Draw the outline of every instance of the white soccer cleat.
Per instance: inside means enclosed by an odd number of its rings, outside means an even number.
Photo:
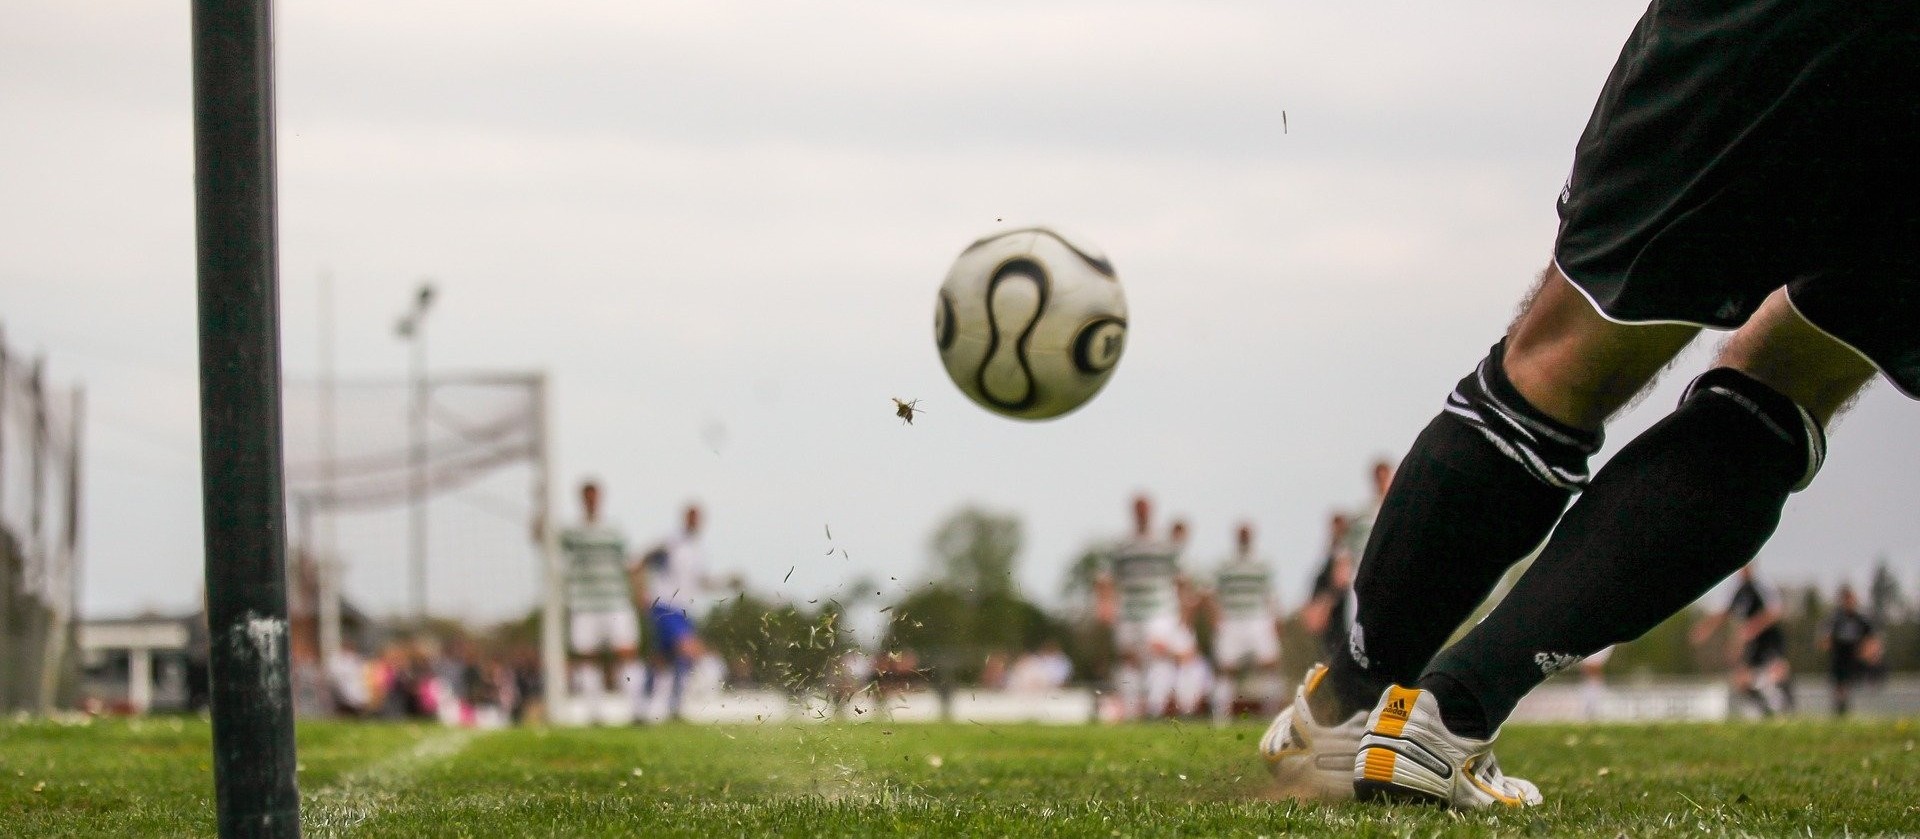
[[[1369,717],[1350,775],[1356,795],[1363,800],[1393,800],[1443,804],[1463,810],[1499,806],[1520,807],[1538,805],[1543,799],[1533,783],[1503,775],[1492,753],[1493,738],[1479,740],[1454,735],[1443,725],[1437,700],[1428,691],[1392,686]]]
[[[1259,751],[1278,783],[1280,793],[1289,798],[1343,800],[1354,796],[1353,769],[1356,752],[1366,725],[1365,712],[1356,712],[1348,719],[1335,726],[1322,726],[1314,720],[1306,699],[1329,672],[1324,664],[1315,664],[1297,689],[1293,702],[1276,717],[1260,740]]]

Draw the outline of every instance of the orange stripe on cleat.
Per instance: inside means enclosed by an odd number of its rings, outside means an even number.
[[[1421,690],[1405,688],[1396,685],[1390,687],[1385,698],[1385,705],[1380,709],[1378,725],[1374,729],[1382,734],[1390,736],[1400,736]]]
[[[1517,797],[1506,794],[1494,788],[1481,780],[1474,770],[1474,765],[1479,756],[1475,756],[1465,761],[1461,770],[1473,785],[1502,804],[1514,807],[1521,807],[1526,806],[1526,802]]]
[[[1393,778],[1393,771],[1398,756],[1395,752],[1385,749],[1374,748],[1367,750],[1363,766],[1363,776],[1364,780],[1391,782]]]
[[[1329,668],[1323,664],[1317,664],[1312,672],[1308,675],[1305,689],[1302,694],[1310,695],[1317,689],[1321,682],[1329,672]]]

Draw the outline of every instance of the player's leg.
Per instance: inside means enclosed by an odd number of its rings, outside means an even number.
[[[1121,652],[1113,676],[1114,688],[1120,703],[1120,717],[1124,720],[1139,719],[1145,712],[1145,672],[1143,656],[1129,652]]]
[[[1192,717],[1196,715],[1216,676],[1206,658],[1196,653],[1175,656],[1176,678],[1173,698],[1177,717]]]
[[[1270,715],[1277,713],[1283,699],[1285,682],[1281,670],[1280,660],[1277,656],[1270,662],[1255,667],[1254,678],[1259,691],[1258,696],[1261,714]]]
[[[1277,623],[1273,618],[1262,618],[1251,623],[1253,646],[1253,665],[1250,671],[1254,691],[1263,713],[1270,715],[1278,712],[1284,689],[1281,673],[1281,648]]]
[[[1775,649],[1774,654],[1766,669],[1768,686],[1768,699],[1776,715],[1791,714],[1795,709],[1796,701],[1793,692],[1791,677],[1791,668],[1783,643]]]
[[[1852,667],[1844,660],[1836,656],[1830,667],[1832,706],[1833,715],[1837,718],[1844,718],[1850,712],[1850,697],[1852,684],[1855,679]]]
[[[1116,657],[1116,662],[1112,675],[1113,688],[1120,701],[1122,719],[1138,719],[1143,715],[1145,708],[1144,664],[1145,630],[1141,622],[1122,619],[1116,622],[1113,635]]]
[[[1458,385],[1404,458],[1382,505],[1354,581],[1356,608],[1346,648],[1331,661],[1330,690],[1314,693],[1316,717],[1338,720],[1370,707],[1390,683],[1410,684],[1453,632],[1513,564],[1535,549],[1547,536],[1571,495],[1587,483],[1587,457],[1600,447],[1603,422],[1640,392],[1698,331],[1686,325],[1624,325],[1604,319],[1556,268],[1550,266],[1510,334]]]
[[[1635,639],[1702,595],[1753,558],[1775,528],[1788,495],[1810,483],[1825,453],[1824,426],[1876,371],[1855,352],[1802,320],[1782,291],[1772,295],[1722,353],[1717,367],[1694,380],[1676,410],[1617,453],[1573,506],[1537,560],[1503,601],[1457,644],[1436,657],[1420,684],[1438,694],[1449,729],[1467,737],[1487,737],[1503,722],[1519,699],[1547,676],[1608,645]]]
[[[693,667],[704,654],[705,648],[697,634],[688,615],[683,611],[675,610],[676,636],[673,642],[672,670],[672,681],[669,695],[668,714],[671,719],[681,718],[685,688]]]
[[[1149,621],[1147,628],[1145,687],[1145,714],[1147,718],[1157,719],[1167,716],[1170,707],[1173,703],[1180,676],[1181,632],[1177,616],[1167,615]]]
[[[1148,652],[1143,670],[1144,693],[1142,709],[1142,719],[1159,719],[1165,717],[1172,702],[1178,678],[1178,664],[1174,657],[1160,649]]]
[[[685,678],[681,652],[682,641],[691,632],[682,612],[664,604],[654,603],[649,610],[649,624],[652,631],[652,665],[648,680],[648,712],[650,717],[676,718],[678,714],[680,692]],[[664,697],[658,691],[662,677],[666,678],[666,688]]]
[[[1245,670],[1236,666],[1229,666],[1224,662],[1216,669],[1212,695],[1210,699],[1212,720],[1218,725],[1224,725],[1232,716],[1233,707],[1237,699],[1240,685],[1245,675]]]
[[[1600,718],[1601,705],[1606,693],[1605,676],[1605,667],[1614,647],[1607,647],[1583,660],[1580,665],[1582,681],[1581,694],[1584,717],[1590,721]]]
[[[568,626],[569,657],[574,694],[583,698],[598,696],[604,691],[603,674],[598,663],[598,653],[601,649],[603,633],[596,613],[586,612],[570,612]]]
[[[1764,699],[1757,689],[1757,683],[1750,653],[1743,647],[1736,662],[1729,675],[1729,680],[1736,702],[1744,702],[1752,706],[1752,712],[1764,717],[1766,710]],[[1730,716],[1743,717],[1747,714],[1736,707],[1729,710]]]
[[[1246,621],[1238,619],[1216,620],[1213,639],[1213,652],[1216,665],[1210,708],[1213,721],[1217,724],[1224,724],[1232,715],[1232,707],[1237,697],[1241,681],[1245,673],[1244,667],[1252,652],[1245,642],[1244,626]]]
[[[640,660],[638,619],[631,610],[609,613],[609,643],[612,647],[616,667],[615,684],[629,699],[629,721],[644,721],[646,671]]]

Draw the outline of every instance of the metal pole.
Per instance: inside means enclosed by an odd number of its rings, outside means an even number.
[[[28,381],[32,423],[29,439],[29,525],[23,542],[25,555],[31,559],[25,568],[27,590],[41,593],[40,603],[46,611],[47,621],[40,631],[41,655],[39,665],[36,706],[41,714],[50,714],[54,709],[53,688],[56,682],[57,652],[61,592],[57,588],[58,568],[52,543],[46,532],[47,476],[51,442],[47,414],[49,394],[45,382],[45,359],[43,355],[35,359]]]
[[[411,598],[414,617],[423,624],[428,616],[426,555],[427,551],[427,516],[426,501],[427,483],[426,466],[427,444],[426,440],[427,394],[425,378],[426,356],[424,316],[415,317],[411,335],[413,399],[410,432],[411,439],[410,452],[412,479],[410,483]]]
[[[271,0],[194,0],[192,22],[197,254],[201,395],[203,509],[213,731],[213,764],[219,832],[223,836],[298,837],[299,813],[287,642],[286,553],[278,324]]]
[[[567,674],[562,624],[565,618],[562,597],[563,573],[558,545],[559,524],[552,517],[551,453],[551,436],[547,377],[541,373],[534,381],[535,441],[536,446],[534,500],[543,585],[541,632],[542,694],[546,718],[550,724],[561,721],[568,696]]]
[[[319,401],[321,469],[320,509],[323,527],[318,549],[318,630],[320,655],[323,668],[329,666],[339,652],[341,644],[341,587],[334,492],[336,445],[332,285],[330,272],[320,276],[320,321],[319,328],[321,375]]]
[[[63,625],[64,638],[61,650],[64,657],[77,651],[73,646],[74,624],[79,614],[84,566],[80,540],[84,494],[83,471],[83,419],[85,412],[85,390],[77,385],[73,391],[68,478],[69,494],[65,538],[69,586],[67,611]],[[62,657],[63,670],[70,659]]]

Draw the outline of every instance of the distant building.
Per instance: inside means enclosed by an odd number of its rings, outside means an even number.
[[[78,627],[78,645],[81,651],[83,704],[90,710],[133,714],[189,710],[204,702],[205,688],[194,689],[193,678],[205,679],[204,618],[195,614],[182,616],[149,615],[129,618],[83,620]]]

